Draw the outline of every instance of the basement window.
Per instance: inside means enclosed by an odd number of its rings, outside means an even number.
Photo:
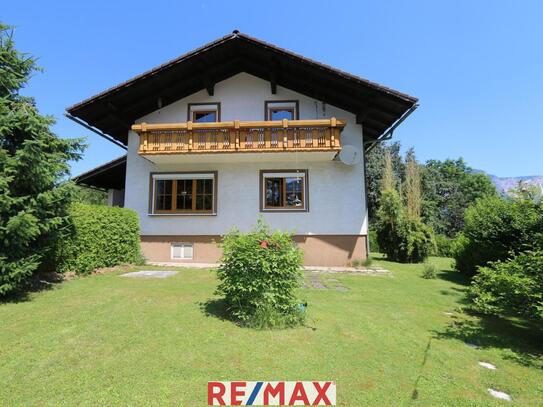
[[[172,243],[171,246],[171,259],[193,259],[193,244],[191,243]]]

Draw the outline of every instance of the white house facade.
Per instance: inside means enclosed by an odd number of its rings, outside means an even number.
[[[275,229],[292,232],[304,253],[305,265],[343,266],[354,260],[365,259],[368,253],[368,220],[365,189],[364,152],[389,130],[400,123],[416,106],[416,99],[379,86],[306,59],[239,33],[235,33],[173,61],[68,109],[74,119],[127,148],[126,157],[77,177],[77,182],[109,190],[111,204],[123,205],[137,212],[140,218],[142,250],[148,261],[161,262],[215,263],[221,258],[220,240],[233,226],[244,231],[252,227],[260,216]],[[329,80],[314,76],[314,87],[306,79],[323,72],[312,73],[312,64],[333,72]],[[260,58],[267,58],[273,68],[263,73],[250,65]],[[221,61],[213,63],[210,55],[197,63],[194,59],[217,51],[221,46],[225,49]],[[237,48],[232,44],[241,39],[255,47],[253,55],[243,47]],[[295,75],[281,57],[298,58]],[[238,48],[250,62],[241,62],[235,52]],[[333,88],[349,86],[349,80],[353,81],[352,89],[342,92]],[[183,70],[193,73],[164,71],[165,68]],[[201,73],[208,64],[212,66],[208,74]],[[362,91],[360,85],[370,88],[371,92]],[[227,73],[216,69],[222,65]]]

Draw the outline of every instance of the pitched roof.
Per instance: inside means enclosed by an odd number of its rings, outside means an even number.
[[[100,189],[125,189],[126,165],[127,155],[122,156],[117,158],[72,178],[73,181],[77,184],[83,185]]]
[[[245,72],[271,82],[272,89],[278,85],[338,107],[357,115],[357,120],[364,123],[365,137],[369,140],[377,139],[381,135],[417,103],[416,98],[318,62],[241,33],[235,31],[230,34],[139,75],[68,108],[67,112],[126,145],[128,128],[135,120],[157,109],[159,98],[164,106],[203,89],[212,94],[214,84],[241,72]]]

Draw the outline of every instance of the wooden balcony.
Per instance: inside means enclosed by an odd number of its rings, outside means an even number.
[[[132,130],[139,134],[140,138],[139,149],[139,154],[144,155],[221,153],[253,152],[292,152],[296,151],[307,152],[315,151],[320,152],[333,152],[341,150],[340,139],[340,134],[346,122],[332,118],[323,120],[295,120],[269,121],[238,121],[203,123],[188,122],[184,123],[154,124],[143,123],[132,126]]]

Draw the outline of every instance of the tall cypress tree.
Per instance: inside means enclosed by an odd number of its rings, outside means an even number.
[[[67,220],[67,211],[71,197],[71,186],[65,181],[69,171],[68,161],[79,159],[84,147],[81,139],[60,139],[49,129],[54,123],[53,117],[40,115],[37,109],[33,98],[21,95],[20,90],[25,87],[31,75],[41,69],[37,67],[35,58],[16,50],[13,39],[13,29],[0,23],[0,296],[24,287],[29,279],[40,267],[49,254],[54,238]]]

